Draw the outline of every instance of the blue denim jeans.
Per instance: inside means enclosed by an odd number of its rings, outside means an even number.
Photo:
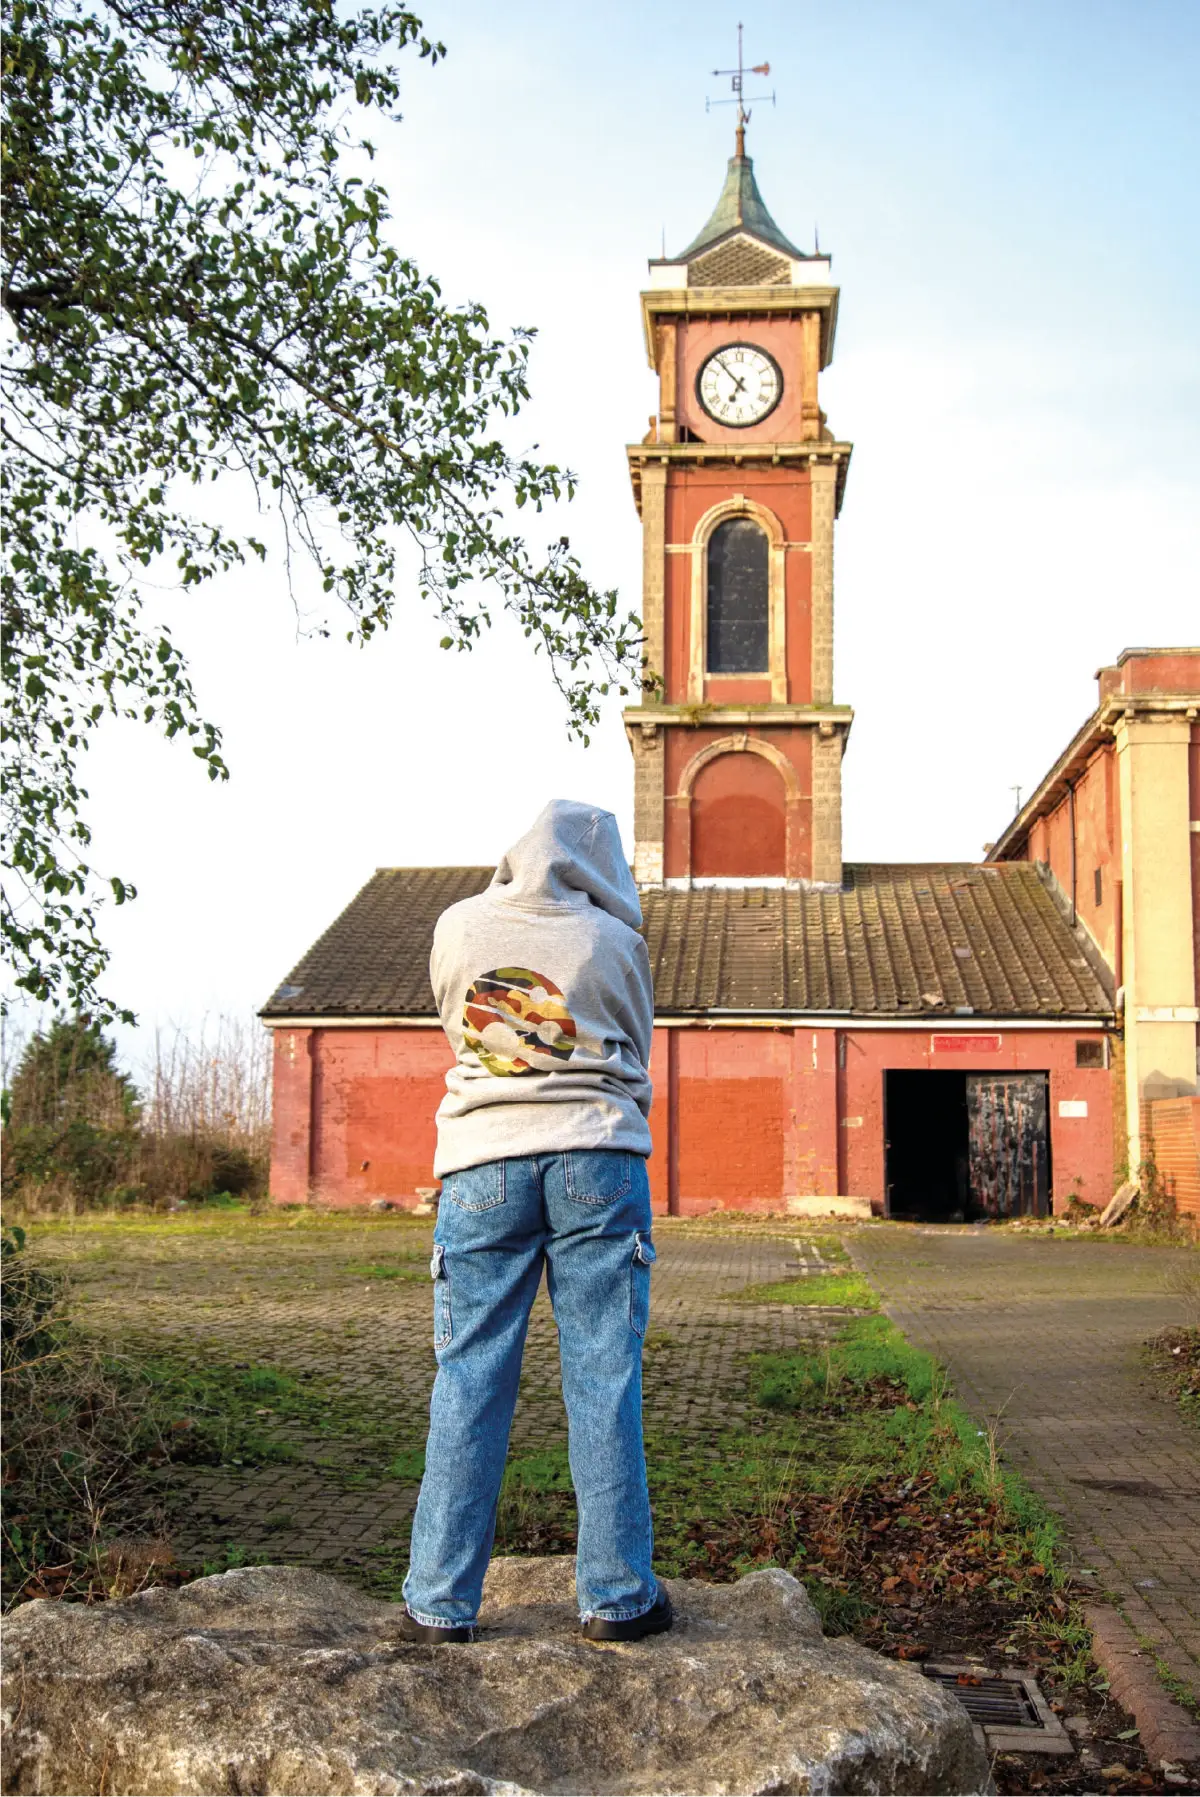
[[[633,1618],[652,1608],[658,1591],[651,1570],[652,1534],[642,1433],[642,1345],[648,1319],[653,1248],[646,1162],[640,1155],[604,1149],[499,1160],[448,1176],[443,1183],[431,1268],[434,1284],[434,1345],[439,1367],[432,1396],[425,1471],[414,1520],[409,1571],[402,1590],[411,1613],[424,1624],[464,1625],[476,1619],[495,1530],[498,1502],[530,1311],[545,1267],[559,1338],[563,1392],[569,1423],[569,1458],[578,1511],[577,1594],[582,1617]]]

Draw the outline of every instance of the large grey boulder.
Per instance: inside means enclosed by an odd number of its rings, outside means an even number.
[[[570,1559],[497,1559],[489,1574],[478,1644],[433,1649],[404,1644],[396,1633],[399,1610],[314,1571],[275,1567],[245,1569],[91,1608],[38,1600],[11,1614],[5,1633],[4,1791],[69,1794],[350,1793],[384,1797],[405,1793],[642,1793],[973,1792],[989,1790],[988,1765],[960,1705],[917,1671],[843,1640],[825,1640],[804,1587],[782,1570],[759,1570],[733,1585],[669,1582],[680,1620],[672,1634],[634,1645],[590,1645],[578,1633]]]

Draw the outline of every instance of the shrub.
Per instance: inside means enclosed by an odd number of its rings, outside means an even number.
[[[117,1066],[115,1046],[87,1021],[58,1019],[31,1039],[21,1054],[5,1112],[4,1198],[29,1212],[209,1202],[219,1197],[241,1200],[265,1197],[269,1158],[270,1114],[269,1055],[264,1031],[221,1020],[214,1035],[157,1032],[141,1095]]]
[[[144,1563],[144,1577],[162,1560],[161,1551],[150,1547],[162,1531],[161,1501],[144,1479],[147,1464],[164,1463],[168,1453],[146,1380],[124,1363],[104,1355],[72,1326],[66,1312],[66,1286],[61,1276],[42,1266],[28,1248],[24,1231],[14,1226],[0,1235],[0,1267],[3,1452],[4,1511],[0,1576],[5,1605],[36,1595],[82,1595],[109,1590],[115,1581],[129,1589],[130,1554],[116,1543],[131,1536],[141,1544],[132,1557]]]

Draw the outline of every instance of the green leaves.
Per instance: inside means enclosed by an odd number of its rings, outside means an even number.
[[[96,906],[133,889],[90,868],[77,758],[106,711],[140,719],[189,742],[213,779],[226,777],[217,728],[202,717],[178,650],[142,623],[138,584],[166,559],[183,588],[198,587],[269,546],[225,530],[213,483],[242,480],[280,523],[289,577],[332,595],[362,641],[388,624],[414,550],[419,592],[441,617],[444,647],[470,647],[499,603],[547,657],[574,731],[587,739],[604,687],[636,675],[641,624],[588,583],[565,538],[538,552],[504,523],[509,510],[537,512],[575,490],[569,472],[512,455],[494,431],[526,401],[530,331],[496,338],[480,305],[448,306],[436,284],[386,241],[387,194],[342,164],[356,144],[344,121],[347,98],[394,115],[400,89],[394,54],[442,55],[412,14],[395,4],[337,12],[325,0],[126,0],[12,0],[4,49],[4,304],[11,322],[4,483],[10,525],[4,575],[9,611],[3,670],[14,698],[8,747],[11,857],[16,876],[3,917],[19,985],[36,996],[111,1014],[95,988],[105,963]]]

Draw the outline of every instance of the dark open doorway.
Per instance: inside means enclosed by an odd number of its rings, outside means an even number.
[[[885,1072],[885,1173],[889,1215],[929,1222],[964,1222],[982,1218],[1048,1214],[1050,1175],[1047,1087],[1046,1073],[977,1074],[904,1069]]]
[[[969,1206],[966,1077],[963,1073],[895,1070],[885,1073],[885,1143],[888,1214],[895,1217],[942,1223],[966,1220]]]

